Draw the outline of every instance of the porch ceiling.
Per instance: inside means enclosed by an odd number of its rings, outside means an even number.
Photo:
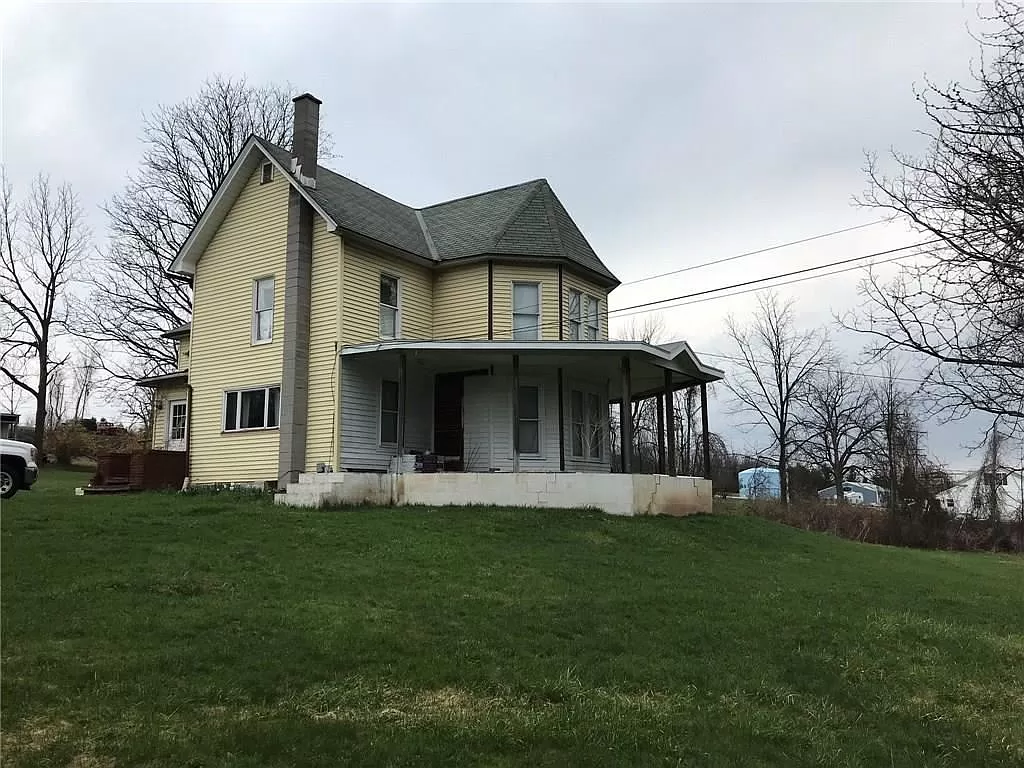
[[[670,371],[673,389],[682,389],[723,379],[723,371],[702,363],[684,340],[662,346],[635,341],[600,341],[578,342],[554,341],[500,341],[468,340],[463,341],[391,341],[370,343],[343,347],[341,354],[343,358],[371,357],[380,361],[393,361],[397,367],[400,354],[406,354],[407,363],[440,373],[452,371],[511,367],[513,355],[518,355],[521,370],[562,367],[568,375],[581,378],[608,379],[611,400],[621,399],[621,366],[623,358],[629,358],[634,399],[649,397],[665,389],[664,371]]]

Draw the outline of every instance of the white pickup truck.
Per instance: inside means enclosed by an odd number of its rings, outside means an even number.
[[[32,444],[8,439],[0,439],[0,498],[7,499],[13,496],[19,490],[29,490],[36,479],[38,470],[36,460],[36,449]]]

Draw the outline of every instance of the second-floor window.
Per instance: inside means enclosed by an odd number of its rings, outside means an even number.
[[[399,279],[388,275],[381,275],[379,293],[379,331],[381,339],[394,339],[400,336]]]
[[[597,340],[600,335],[600,299],[571,288],[569,294],[568,319],[568,338],[573,341],[586,340]]]
[[[272,340],[274,320],[274,304],[275,282],[274,277],[267,277],[256,280],[254,284],[253,297],[252,336],[253,343],[264,343]]]
[[[569,290],[569,309],[568,313],[569,319],[569,340],[577,341],[581,339],[581,314],[582,294],[576,290]]]
[[[585,340],[598,340],[600,329],[599,308],[599,299],[592,296],[585,296],[586,310]]]
[[[513,315],[512,320],[513,340],[539,340],[540,320],[540,283],[523,283],[515,282],[513,286]]]

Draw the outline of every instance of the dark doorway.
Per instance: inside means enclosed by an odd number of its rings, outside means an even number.
[[[434,390],[434,453],[442,456],[463,457],[463,401],[465,372],[436,374]]]

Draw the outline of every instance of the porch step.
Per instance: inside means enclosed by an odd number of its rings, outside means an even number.
[[[392,484],[389,476],[367,473],[301,473],[298,478],[298,482],[288,483],[284,492],[275,494],[275,503],[290,506],[316,508],[334,504],[389,504],[392,500]]]

